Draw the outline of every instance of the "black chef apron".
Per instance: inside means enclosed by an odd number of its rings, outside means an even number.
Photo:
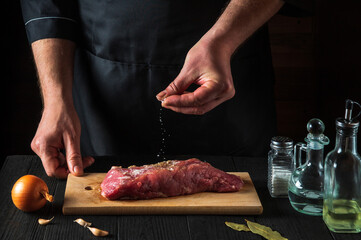
[[[236,94],[234,98],[222,104],[203,116],[186,115],[163,109],[160,116],[161,103],[154,97],[162,90],[177,76],[183,65],[187,52],[214,24],[225,6],[225,1],[213,0],[190,1],[190,0],[175,1],[153,0],[97,1],[79,0],[79,10],[81,34],[79,47],[76,54],[74,84],[74,100],[82,125],[81,148],[84,154],[94,155],[145,154],[157,154],[163,146],[162,140],[165,136],[165,154],[212,154],[254,156],[265,156],[269,141],[275,130],[275,118],[273,96],[273,76],[267,28],[263,27],[238,49],[232,59],[231,65]],[[166,130],[166,136],[162,135],[160,117]]]
[[[76,53],[73,94],[75,105],[82,125],[81,146],[84,155],[154,154],[155,157],[163,146],[161,139],[165,138],[165,154],[192,154],[256,156],[265,156],[270,139],[275,133],[275,113],[273,97],[273,74],[267,27],[263,26],[237,50],[231,61],[232,73],[236,94],[232,99],[218,106],[213,110],[201,116],[186,115],[163,109],[160,114],[161,105],[155,96],[172,82],[182,68],[187,52],[214,24],[226,5],[226,1],[216,0],[200,0],[196,1],[186,0],[154,0],[150,1],[138,0],[103,0],[99,1],[79,0],[77,8],[77,24],[79,36]],[[27,32],[42,30],[34,24],[46,24],[43,18],[35,18],[27,22]],[[67,15],[69,8],[54,11],[42,0],[44,9],[51,13]],[[46,18],[56,23],[54,24],[74,21],[66,17]],[[37,3],[33,1],[30,9],[28,1],[23,1],[25,13],[33,11]],[[166,135],[162,134],[160,117],[166,130]],[[58,7],[66,2],[58,1]],[[74,5],[74,1],[65,1]],[[38,15],[43,16],[41,10]]]

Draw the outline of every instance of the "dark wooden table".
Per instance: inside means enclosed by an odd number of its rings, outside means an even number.
[[[257,235],[247,232],[237,232],[225,226],[224,221],[244,223],[244,218],[265,225],[280,232],[287,239],[316,240],[346,239],[351,240],[361,239],[361,234],[337,234],[330,232],[323,222],[322,217],[318,217],[303,215],[292,209],[287,199],[271,198],[267,188],[267,160],[263,158],[251,158],[216,156],[197,156],[202,160],[209,162],[214,166],[225,171],[242,171],[249,172],[254,183],[264,208],[263,214],[258,216],[195,215],[131,215],[109,216],[63,216],[62,207],[66,181],[47,177],[43,169],[40,159],[35,156],[8,156],[0,172],[0,240],[31,239],[98,239],[87,230],[72,221],[79,217],[83,218],[99,228],[110,231],[110,235],[103,239],[120,239],[127,240],[146,239],[153,240],[168,239],[215,240],[228,239],[265,239]],[[52,204],[47,203],[45,207],[35,213],[25,213],[17,209],[13,204],[11,198],[11,189],[16,180],[25,174],[32,174],[41,178],[47,183],[50,193],[56,198]],[[98,157],[95,164],[86,170],[89,172],[107,172],[112,165],[119,165],[126,166],[135,164],[140,165],[145,163],[143,159],[150,159],[146,156],[122,156],[120,157]],[[48,218],[56,216],[50,225],[42,226],[37,223],[38,218]],[[183,159],[187,156],[177,156],[177,158]]]

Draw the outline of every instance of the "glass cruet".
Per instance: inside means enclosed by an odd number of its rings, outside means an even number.
[[[336,139],[335,148],[326,156],[325,163],[325,174],[323,214],[323,220],[331,231],[343,233],[356,233],[361,232],[361,158],[357,151],[357,134],[359,123],[356,119],[360,114],[360,112],[356,117],[352,118],[352,113],[353,105],[361,106],[356,102],[346,99],[346,109],[345,118],[340,118],[336,119]]]
[[[324,160],[324,145],[329,144],[329,139],[323,133],[325,129],[325,126],[321,120],[313,117],[307,124],[308,134],[305,140],[307,144],[301,143],[297,143],[294,148],[294,164],[296,168],[291,175],[288,187],[288,197],[293,208],[302,213],[310,215],[321,216],[322,214],[323,202]],[[306,159],[305,163],[302,163],[302,151],[306,151]]]

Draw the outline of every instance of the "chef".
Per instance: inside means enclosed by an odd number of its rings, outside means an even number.
[[[79,0],[22,0],[21,4],[27,35],[33,51],[44,106],[41,120],[31,146],[33,150],[41,159],[47,175],[63,178],[69,173],[82,176],[83,169],[95,162],[92,156],[130,154],[156,154],[160,151],[169,154],[211,154],[254,156],[264,156],[270,139],[275,133],[275,110],[273,96],[273,74],[266,22],[283,7],[293,9],[301,4],[291,0],[285,6],[283,0],[233,0],[229,2],[220,0],[177,1],[103,0],[99,1]]]

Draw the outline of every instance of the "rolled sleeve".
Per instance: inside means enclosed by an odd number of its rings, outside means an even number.
[[[49,38],[61,38],[70,40],[76,42],[78,38],[78,14],[76,1],[72,0],[21,0],[21,5],[24,22],[29,43],[42,39]]]
[[[283,15],[298,17],[312,16],[314,14],[315,4],[315,0],[284,0],[285,4],[284,5],[281,9],[279,13]]]

